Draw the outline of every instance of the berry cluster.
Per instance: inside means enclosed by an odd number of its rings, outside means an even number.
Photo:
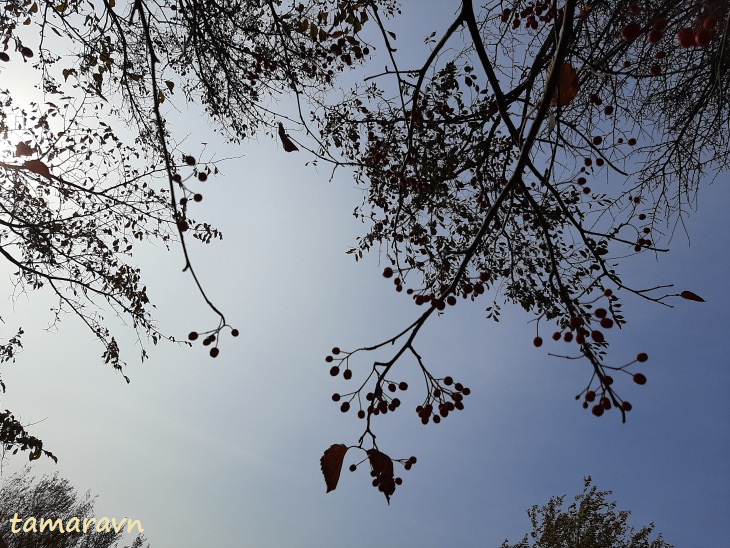
[[[550,22],[557,17],[561,18],[564,12],[564,8],[556,8],[555,2],[550,2],[543,0],[530,0],[523,9],[518,12],[508,8],[503,10],[501,17],[501,22],[506,23],[511,22],[512,29],[515,30],[521,26],[524,20],[524,27],[528,29],[537,30],[541,24],[545,24]]]
[[[216,358],[220,353],[217,342],[217,336],[223,328],[225,326],[222,326],[212,332],[202,333],[207,336],[202,341],[203,346],[209,346],[216,342],[214,347],[210,349],[209,353],[211,357]],[[192,342],[198,340],[201,334],[195,331],[193,331],[188,334],[188,340]],[[234,337],[238,337],[240,333],[238,329],[232,328],[230,334]]]
[[[430,392],[424,404],[416,407],[416,412],[421,419],[422,424],[426,425],[431,421],[436,424],[440,423],[442,418],[448,417],[449,413],[455,410],[464,410],[463,398],[471,393],[470,389],[458,382],[454,383],[453,378],[449,376],[442,379],[435,379],[436,385]],[[453,385],[453,389],[449,387]]]
[[[605,411],[609,410],[613,407],[609,393],[609,388],[614,382],[613,377],[604,373],[599,379],[600,385],[597,391],[591,388],[590,384],[585,390],[576,396],[576,400],[580,399],[583,394],[584,400],[581,406],[585,409],[591,407],[591,411],[595,416],[599,417],[603,415]],[[648,359],[648,355],[642,352],[638,354],[634,360],[622,366],[616,367],[608,366],[604,365],[603,368],[616,371],[620,371],[630,375],[635,383],[639,385],[644,385],[647,381],[646,375],[639,373],[633,373],[626,370],[635,363],[645,363]],[[624,412],[628,412],[632,410],[632,406],[630,402],[620,399],[612,390],[610,394],[615,401],[619,409]]]

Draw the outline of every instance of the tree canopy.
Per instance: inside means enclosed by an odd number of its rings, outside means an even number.
[[[546,505],[540,507],[536,505],[527,511],[531,521],[533,530],[518,543],[510,544],[506,539],[500,548],[672,548],[672,545],[664,541],[661,534],[651,541],[654,527],[653,523],[643,527],[637,532],[627,522],[631,512],[624,510],[616,511],[616,502],[607,500],[612,491],[599,491],[591,483],[592,479],[588,476],[584,481],[584,490],[567,509],[563,509],[565,496],[552,497]]]
[[[0,486],[0,548],[121,548],[120,542],[125,538],[123,531],[95,531],[93,518],[101,519],[101,516],[94,516],[95,497],[88,492],[83,496],[79,495],[69,481],[59,477],[57,473],[39,478],[31,475],[30,468],[26,466],[24,470],[6,478]],[[150,548],[142,534],[138,534],[132,541],[131,545],[125,544],[125,548]],[[86,533],[74,531],[76,518],[82,525],[86,519],[92,527]],[[41,518],[52,521],[51,526],[39,530]],[[29,530],[23,531],[24,524],[31,518],[36,522],[29,522]],[[68,531],[62,528],[69,524],[69,520],[73,520]],[[21,520],[13,523],[12,519]]]
[[[122,352],[104,317],[111,312],[128,320],[142,342],[166,339],[186,345],[200,340],[216,358],[222,334],[240,335],[208,297],[187,252],[191,237],[208,244],[222,235],[208,223],[194,219],[195,204],[204,198],[186,183],[217,175],[217,167],[180,145],[166,118],[173,101],[201,103],[218,129],[235,142],[262,130],[280,138],[285,152],[299,151],[334,170],[350,170],[366,195],[356,214],[368,228],[349,252],[357,259],[376,249],[388,264],[382,274],[424,310],[410,325],[385,341],[350,350],[335,347],[326,358],[330,373],[351,386],[331,396],[342,412],[354,411],[365,426],[356,445],[333,444],[321,460],[328,491],[335,488],[347,449],[363,449],[376,485],[389,498],[397,484],[394,461],[409,469],[417,459],[392,459],[376,445],[375,423],[403,403],[397,393],[409,390],[398,369],[410,354],[425,378],[423,396],[415,410],[421,423],[438,423],[463,405],[470,392],[456,372],[433,371],[415,345],[424,322],[461,301],[487,301],[486,316],[498,321],[503,304],[516,303],[535,318],[534,345],[541,348],[548,338],[566,343],[559,356],[585,362],[588,381],[576,398],[597,417],[616,409],[624,421],[634,406],[619,395],[624,382],[647,383],[641,364],[650,359],[646,348],[629,357],[608,355],[610,332],[626,324],[621,298],[631,294],[670,307],[674,298],[703,301],[695,292],[664,285],[629,286],[621,277],[621,267],[633,254],[661,253],[694,205],[700,186],[728,167],[728,2],[665,0],[598,2],[523,0],[476,5],[469,0],[454,3],[454,19],[426,36],[421,64],[406,65],[389,22],[399,16],[398,4],[391,0],[282,2],[273,0],[137,1],[124,3],[7,1],[0,16],[6,72],[19,63],[33,62],[44,100],[16,108],[12,90],[3,91],[0,132],[16,149],[0,163],[0,253],[15,269],[16,293],[48,288],[57,296],[56,320],[70,312],[86,324],[103,346],[103,360],[122,373]],[[180,247],[185,269],[217,320],[211,327],[193,330],[183,342],[156,327],[142,273],[131,260],[136,243],[149,239]],[[6,411],[0,437],[6,448],[29,449],[31,458],[50,453]],[[269,98],[289,93],[297,101],[294,115],[275,111]],[[2,344],[2,361],[15,358],[23,331]],[[393,347],[389,359],[362,363],[361,354]],[[336,93],[343,72],[352,70],[353,88]],[[373,70],[375,56],[386,63],[386,70]]]

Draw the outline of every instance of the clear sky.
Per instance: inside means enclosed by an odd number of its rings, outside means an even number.
[[[357,264],[346,252],[364,228],[350,213],[362,198],[349,175],[305,166],[306,153],[284,154],[278,142],[263,135],[255,142],[225,149],[205,128],[198,115],[179,118],[191,153],[199,155],[201,141],[210,143],[201,158],[241,155],[221,165],[223,175],[197,185],[205,199],[195,208],[224,233],[223,241],[207,246],[192,244],[192,255],[207,290],[242,336],[223,338],[220,357],[211,360],[202,346],[186,349],[162,342],[143,365],[137,362],[133,338],[126,339],[130,385],[99,360],[101,350],[89,333],[70,316],[53,332],[46,332],[51,302],[36,294],[2,305],[3,335],[25,328],[24,352],[1,372],[8,389],[1,406],[15,411],[32,429],[59,458],[58,467],[43,459],[34,466],[35,473],[57,470],[81,492],[99,493],[96,515],[139,518],[153,548],[223,547],[498,547],[506,537],[515,542],[531,529],[525,510],[558,494],[577,495],[589,474],[601,490],[612,490],[620,508],[632,510],[631,524],[641,526],[653,521],[666,540],[678,547],[722,548],[730,543],[730,399],[730,338],[728,272],[730,180],[726,173],[700,192],[698,212],[687,221],[691,242],[680,231],[659,263],[649,254],[625,262],[624,279],[648,286],[671,283],[705,297],[706,303],[677,300],[673,309],[625,297],[624,308],[629,323],[621,334],[611,332],[611,356],[622,364],[643,350],[651,357],[641,369],[649,379],[643,388],[624,381],[620,392],[635,405],[624,425],[615,411],[596,419],[573,399],[588,380],[587,364],[551,358],[546,353],[563,348],[549,339],[540,350],[533,347],[534,326],[521,310],[506,307],[500,324],[484,319],[487,301],[461,302],[440,318],[432,318],[418,338],[418,349],[439,376],[450,374],[472,389],[465,409],[437,425],[422,426],[413,409],[424,396],[411,363],[400,365],[401,376],[412,384],[399,411],[377,421],[379,447],[393,457],[419,457],[388,505],[364,469],[353,474],[346,467],[362,458],[354,451],[347,455],[337,490],[326,495],[318,460],[332,443],[355,444],[362,430],[353,414],[342,414],[329,397],[345,383],[330,376],[324,358],[335,345],[348,349],[383,341],[411,322],[421,310],[383,278],[376,253]],[[178,252],[149,246],[138,253],[161,329],[179,336],[214,325],[215,319],[201,303]],[[429,8],[405,13],[414,37],[444,26],[434,2],[424,2]],[[370,369],[371,355],[353,361],[356,378]],[[24,464],[24,459],[11,459],[2,472],[7,475]],[[2,265],[2,288],[9,294],[8,266]]]

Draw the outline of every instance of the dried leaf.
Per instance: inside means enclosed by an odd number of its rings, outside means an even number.
[[[30,171],[37,174],[51,179],[51,175],[48,166],[39,160],[28,160],[24,162],[24,167]]]
[[[322,470],[327,488],[327,493],[336,489],[339,479],[344,458],[348,448],[345,444],[333,444],[330,448],[325,451],[320,461]]]
[[[579,80],[575,69],[570,63],[562,63],[558,80],[557,88],[554,93],[551,103],[552,106],[566,106],[576,97],[580,88]]]
[[[706,302],[703,298],[694,293],[690,291],[681,291],[683,292],[679,295],[685,299],[700,302]]]
[[[16,157],[25,156],[30,156],[33,154],[33,150],[26,142],[21,142],[16,145],[16,150],[15,155]]]
[[[380,491],[384,493],[389,504],[391,495],[395,492],[395,482],[393,464],[392,460],[388,455],[373,449],[367,451],[371,467],[377,481],[377,486]]]
[[[299,151],[298,147],[294,144],[288,136],[281,122],[280,122],[278,126],[278,132],[283,145],[285,151],[288,152]]]

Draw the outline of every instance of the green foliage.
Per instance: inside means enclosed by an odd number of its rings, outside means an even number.
[[[71,518],[78,518],[83,525],[83,519],[102,516],[94,516],[95,497],[91,497],[90,492],[81,497],[67,480],[59,477],[57,473],[39,478],[30,475],[30,468],[26,467],[23,471],[6,478],[0,485],[0,548],[142,548],[146,540],[143,535],[137,534],[131,545],[121,543],[125,536],[123,532],[97,532],[90,529],[88,533],[62,532],[58,529],[33,532],[25,532],[13,533],[10,520],[17,513],[19,519],[32,518],[61,519],[64,524]],[[15,524],[15,530],[22,529],[23,522]]]
[[[591,483],[591,477],[584,479],[584,490],[567,509],[563,509],[564,496],[552,497],[548,503],[542,507],[534,506],[527,512],[532,524],[533,531],[519,543],[510,544],[506,539],[500,548],[674,548],[664,541],[660,533],[656,539],[651,540],[654,524],[643,527],[637,532],[627,522],[631,512],[624,510],[616,511],[616,502],[606,500],[612,491],[599,491]]]

